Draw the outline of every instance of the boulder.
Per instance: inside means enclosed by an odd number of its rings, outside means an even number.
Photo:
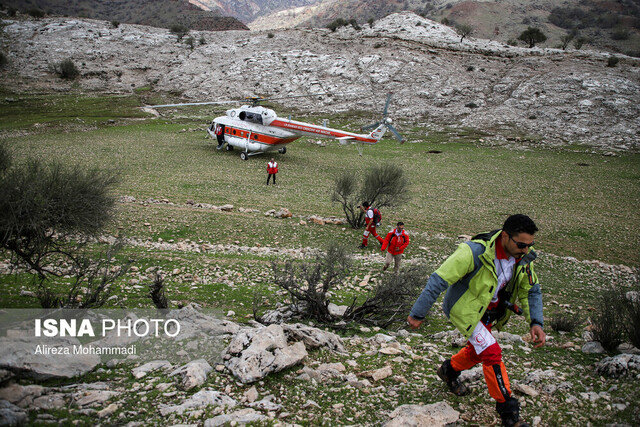
[[[39,380],[44,380],[50,378],[70,378],[83,375],[93,370],[100,362],[100,356],[93,354],[74,354],[73,349],[81,344],[78,339],[71,337],[61,337],[49,338],[20,336],[22,337],[0,337],[0,367],[10,371],[17,375]],[[56,353],[48,352],[56,348]],[[59,350],[64,353],[59,354]]]
[[[335,352],[342,353],[346,353],[342,339],[336,334],[302,324],[298,323],[296,324],[283,324],[282,326],[289,340],[298,341],[303,341],[306,348],[311,349],[322,347]]]
[[[178,387],[184,390],[189,390],[195,387],[201,386],[206,381],[208,373],[212,371],[213,369],[206,360],[202,359],[192,361],[183,366],[178,368],[169,374],[170,377],[177,376],[179,377],[179,382]]]
[[[225,425],[233,425],[255,423],[267,420],[267,417],[250,408],[246,408],[227,414],[219,415],[213,418],[205,420],[204,427],[215,427]]]
[[[433,427],[446,426],[459,421],[460,413],[444,402],[439,402],[428,405],[404,405],[397,408],[389,415],[390,420],[385,425],[385,427],[417,427],[426,426]]]
[[[27,415],[24,410],[5,400],[0,400],[0,426],[17,426],[25,424],[27,421]]]
[[[299,363],[307,357],[305,346],[302,342],[296,342],[292,345],[288,345],[286,336],[282,326],[273,324],[263,328],[242,330],[235,335],[224,353],[225,365],[237,379],[246,384],[262,379],[272,372],[277,372]]]
[[[628,354],[621,354],[611,357],[606,357],[596,364],[596,369],[598,373],[611,377],[618,377],[626,375],[633,375],[640,371],[640,355]]]
[[[219,406],[236,407],[237,402],[233,399],[220,392],[211,390],[200,390],[192,396],[179,405],[161,405],[160,410],[161,415],[164,416],[174,413],[180,415],[189,410],[203,408],[210,405],[213,406]]]

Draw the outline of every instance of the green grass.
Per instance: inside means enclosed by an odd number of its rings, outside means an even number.
[[[470,234],[499,227],[507,215],[518,212],[530,214],[541,228],[536,238],[538,248],[555,254],[639,266],[640,257],[634,249],[640,242],[636,229],[640,224],[640,179],[640,159],[638,154],[630,153],[609,157],[582,151],[564,151],[537,148],[518,150],[474,144],[482,135],[469,132],[423,136],[426,132],[416,127],[405,134],[410,142],[400,145],[391,138],[365,150],[361,158],[354,146],[341,146],[333,141],[321,148],[307,138],[291,144],[286,155],[275,154],[280,164],[277,187],[265,187],[265,165],[270,155],[256,156],[245,162],[239,160],[237,152],[219,152],[205,136],[204,128],[209,120],[187,123],[183,117],[177,124],[163,118],[129,122],[119,126],[99,126],[79,132],[41,132],[4,138],[18,158],[35,157],[59,160],[119,170],[121,179],[117,192],[140,200],[165,198],[179,206],[121,206],[117,225],[134,230],[139,222],[152,222],[152,229],[161,228],[153,237],[172,238],[201,238],[213,236],[224,241],[229,233],[244,244],[263,239],[283,228],[282,221],[244,214],[223,215],[193,211],[182,206],[187,200],[218,205],[230,203],[236,206],[266,210],[285,206],[296,215],[342,216],[340,206],[329,201],[334,177],[346,169],[358,174],[381,161],[401,164],[410,179],[412,199],[405,205],[384,211],[385,227],[402,219],[412,232],[443,233],[447,235]],[[76,105],[85,113],[82,120],[101,115],[115,100],[92,98],[91,102],[64,102]],[[17,123],[0,122],[2,130],[46,120],[44,110],[29,116],[25,105],[14,114],[23,118]],[[357,129],[356,122],[365,123],[365,119],[349,117],[343,124],[337,117],[331,121],[331,126]],[[335,229],[327,228],[320,240],[334,239]],[[134,98],[120,98],[126,115]],[[66,122],[74,122],[74,111],[64,113]]]

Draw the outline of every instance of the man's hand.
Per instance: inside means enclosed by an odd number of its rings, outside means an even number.
[[[534,348],[538,348],[546,344],[546,335],[542,328],[542,327],[536,324],[531,327],[530,332],[532,340],[533,343],[538,342],[540,343],[536,345],[535,344]]]
[[[416,329],[420,327],[420,326],[423,322],[423,320],[419,320],[415,319],[409,315],[407,319],[407,322],[411,329]]]

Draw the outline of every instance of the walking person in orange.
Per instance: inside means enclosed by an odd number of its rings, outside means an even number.
[[[267,179],[267,185],[269,185],[269,181],[272,177],[273,181],[273,185],[276,185],[276,175],[278,172],[278,165],[274,158],[271,158],[270,162],[268,162],[267,167],[268,178]]]
[[[387,252],[383,269],[385,272],[393,260],[394,264],[394,273],[398,273],[403,253],[409,242],[409,238],[404,229],[404,223],[399,221],[396,228],[388,233],[383,241],[381,249],[384,253],[385,249]]]
[[[407,320],[410,327],[416,329],[422,322],[442,291],[447,291],[443,303],[443,311],[460,333],[468,339],[467,345],[440,366],[437,373],[453,393],[460,396],[468,393],[467,387],[458,380],[461,372],[481,363],[489,393],[496,402],[496,409],[502,420],[503,427],[524,427],[529,425],[519,417],[519,402],[512,395],[505,365],[502,360],[502,349],[491,333],[492,329],[501,330],[513,313],[523,315],[529,325],[532,342],[537,342],[534,348],[544,346],[547,337],[543,329],[543,309],[541,288],[534,270],[533,263],[537,255],[532,248],[534,244],[534,233],[539,229],[527,215],[518,214],[508,217],[502,228],[473,237],[470,241],[461,243],[456,250],[430,277],[424,289],[412,308]]]
[[[369,234],[373,235],[378,241],[382,246],[383,240],[376,232],[376,227],[380,225],[381,218],[381,214],[377,208],[373,208],[368,201],[364,201],[359,207],[361,211],[365,213],[365,222],[366,226],[363,235],[363,239],[360,248],[366,248],[368,244]]]

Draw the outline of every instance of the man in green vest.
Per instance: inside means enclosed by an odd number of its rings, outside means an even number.
[[[464,348],[443,363],[436,372],[454,394],[463,395],[469,391],[458,379],[461,372],[481,363],[490,395],[496,400],[496,408],[501,417],[503,425],[522,427],[528,426],[519,416],[519,403],[511,394],[510,386],[500,347],[491,333],[492,327],[500,331],[512,313],[523,314],[530,326],[530,334],[536,348],[543,346],[547,340],[543,328],[543,319],[541,290],[532,263],[537,256],[533,250],[534,234],[539,230],[532,219],[525,215],[518,214],[508,217],[501,229],[478,235],[459,245],[457,249],[430,277],[424,289],[412,308],[407,320],[411,328],[418,328],[441,293],[447,289],[443,304],[443,310],[449,319],[468,341]]]

